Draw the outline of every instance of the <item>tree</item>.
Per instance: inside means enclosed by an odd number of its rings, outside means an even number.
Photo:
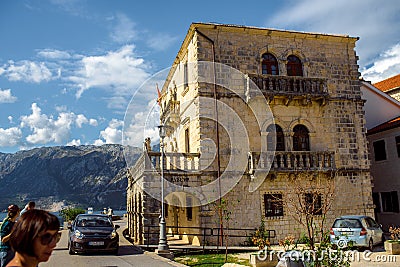
[[[76,216],[80,214],[84,214],[85,212],[85,210],[81,208],[68,208],[61,210],[59,213],[63,218],[66,221],[73,221],[76,217]]]
[[[221,234],[223,239],[225,242],[225,262],[229,261],[228,260],[228,254],[229,232],[229,228],[232,217],[233,211],[236,205],[241,200],[237,200],[237,203],[228,200],[224,198],[221,198],[221,199],[213,203],[215,212],[218,213],[218,217],[220,225],[225,225],[225,229],[223,226],[221,230],[223,230]]]
[[[286,201],[283,201],[283,204],[286,209],[298,223],[306,228],[309,241],[309,245],[312,250],[314,250],[316,240],[322,241],[326,241],[326,235],[324,235],[324,228],[327,214],[330,209],[335,198],[335,177],[329,173],[315,172],[311,173],[293,174],[289,176],[289,181],[286,188],[287,197]]]

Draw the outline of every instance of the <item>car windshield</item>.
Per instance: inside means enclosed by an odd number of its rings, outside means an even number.
[[[362,226],[359,220],[357,219],[340,219],[336,220],[333,226],[333,228],[362,228]]]
[[[89,227],[100,227],[111,226],[111,222],[110,222],[109,218],[104,217],[88,216],[84,216],[86,217],[82,217],[78,218],[76,225],[78,226]]]

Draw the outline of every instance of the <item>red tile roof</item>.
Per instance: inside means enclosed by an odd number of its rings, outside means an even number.
[[[377,88],[383,92],[386,92],[392,89],[400,87],[400,74],[397,75],[374,84],[373,85]]]
[[[377,126],[367,131],[367,135],[374,134],[380,132],[398,127],[400,127],[400,116],[398,117],[393,119]]]

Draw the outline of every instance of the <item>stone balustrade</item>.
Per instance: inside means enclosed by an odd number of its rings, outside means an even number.
[[[256,169],[265,170],[269,168],[273,171],[291,172],[292,171],[325,171],[334,170],[335,168],[334,152],[326,151],[278,151],[274,152],[249,152],[249,172],[250,174],[254,173]]]
[[[164,171],[187,171],[185,172],[194,171],[199,171],[199,165],[200,153],[186,153],[168,152],[164,153],[164,165],[163,167]],[[145,159],[144,166],[145,170],[155,170],[159,171],[161,163],[161,152],[156,152],[151,151],[146,153],[147,155]]]
[[[316,97],[327,96],[328,94],[327,83],[327,79],[317,78],[313,78],[294,76],[267,75],[262,75],[248,74],[249,78],[260,88],[262,92],[266,94],[281,95],[308,95]]]

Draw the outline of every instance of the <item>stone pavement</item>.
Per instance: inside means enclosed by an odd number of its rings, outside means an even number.
[[[126,218],[124,218],[120,221],[113,222],[116,224],[120,225],[118,232],[120,236],[120,246],[119,255],[131,255],[125,259],[123,259],[132,264],[131,266],[136,266],[167,267],[176,266],[179,267],[183,267],[187,266],[176,262],[162,257],[157,255],[156,253],[152,252],[143,251],[139,246],[135,246],[131,243],[124,237],[122,232],[126,227]]]

